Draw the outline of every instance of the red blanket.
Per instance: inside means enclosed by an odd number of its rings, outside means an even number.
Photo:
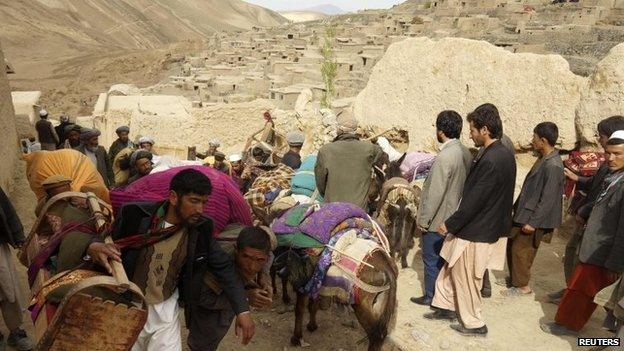
[[[212,191],[203,213],[214,221],[215,237],[230,223],[240,223],[246,225],[252,225],[251,210],[236,185],[230,177],[214,169],[204,166],[184,166],[170,169],[166,171],[148,175],[123,188],[118,188],[111,190],[110,195],[113,208],[115,214],[125,204],[130,202],[161,201],[167,198],[171,179],[182,170],[190,168],[200,171],[210,179],[212,186]]]

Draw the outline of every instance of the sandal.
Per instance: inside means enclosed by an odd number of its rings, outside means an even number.
[[[506,297],[518,297],[532,294],[533,292],[534,291],[526,292],[526,293],[520,290],[519,288],[515,287],[511,287],[510,289],[504,290],[500,292],[501,294],[502,295]]]

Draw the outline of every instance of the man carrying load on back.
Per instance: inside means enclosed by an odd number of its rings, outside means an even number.
[[[210,272],[223,291],[235,314],[237,335],[241,335],[243,344],[249,343],[255,332],[255,326],[251,318],[243,284],[238,278],[231,257],[222,250],[214,238],[212,221],[202,215],[203,209],[212,190],[210,180],[202,173],[192,169],[185,169],[175,175],[171,181],[168,199],[162,202],[142,203],[129,203],[122,207],[115,222],[112,235],[116,245],[94,242],[89,245],[87,253],[93,260],[111,271],[108,259],[122,261],[130,279],[141,288],[148,304],[148,319],[132,351],[177,351],[182,349],[181,342],[178,299],[182,300],[188,326],[201,302],[201,293],[205,273]]]

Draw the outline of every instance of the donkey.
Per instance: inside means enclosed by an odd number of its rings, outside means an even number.
[[[368,284],[375,286],[388,286],[387,290],[377,293],[370,293],[360,289],[359,303],[351,306],[359,323],[366,332],[369,351],[380,351],[385,339],[395,322],[396,297],[398,272],[394,262],[384,251],[376,251],[364,260],[371,266],[364,265],[357,277]],[[295,325],[291,341],[292,346],[302,346],[303,322],[306,305],[309,312],[309,321],[307,325],[307,330],[312,333],[318,329],[316,316],[320,306],[320,300],[311,300],[306,293],[301,293],[296,282],[292,282],[297,294],[295,309]]]
[[[379,201],[377,207],[376,218],[383,218],[382,222],[385,224],[390,245],[390,254],[393,259],[400,257],[402,268],[408,268],[407,255],[409,251],[414,245],[414,239],[419,230],[416,221],[421,190],[420,188],[411,186],[408,181],[403,178],[400,166],[406,155],[405,153],[399,160],[391,162],[385,170],[385,180],[383,184]]]

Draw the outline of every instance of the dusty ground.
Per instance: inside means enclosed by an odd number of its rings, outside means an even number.
[[[428,308],[413,304],[408,300],[412,296],[421,296],[423,273],[420,252],[417,248],[410,253],[411,267],[401,270],[399,277],[397,320],[396,328],[390,336],[387,345],[386,350],[576,350],[576,339],[556,337],[543,333],[539,327],[539,323],[552,320],[556,311],[556,306],[546,302],[546,294],[562,287],[563,277],[561,260],[566,240],[560,236],[556,236],[551,244],[541,246],[533,268],[533,283],[534,295],[516,298],[503,298],[500,294],[501,287],[493,283],[493,297],[485,300],[483,308],[489,331],[487,338],[469,338],[458,335],[443,322],[432,322],[422,318],[422,314],[428,312]],[[232,330],[221,344],[220,350],[255,350],[260,351],[293,350],[289,343],[295,316],[292,311],[283,312],[286,308],[279,299],[269,311],[253,311],[258,333],[248,347],[241,347]],[[311,344],[308,350],[365,350],[365,343],[357,344],[365,335],[359,328],[346,327],[341,324],[348,321],[350,313],[343,313],[334,307],[319,313],[319,329],[314,333],[304,332],[304,340]],[[33,209],[35,205],[35,199],[26,182],[19,176],[24,174],[21,166],[12,196],[16,208],[26,228],[30,228],[34,220]],[[600,327],[605,313],[599,308],[583,331],[582,336],[609,336]],[[16,263],[20,272],[23,291],[27,291],[25,268]],[[496,272],[497,277],[504,277],[502,273]],[[32,326],[27,322],[27,329],[32,330]],[[6,334],[6,327],[2,326],[2,331]],[[29,298],[24,293],[24,302]]]

